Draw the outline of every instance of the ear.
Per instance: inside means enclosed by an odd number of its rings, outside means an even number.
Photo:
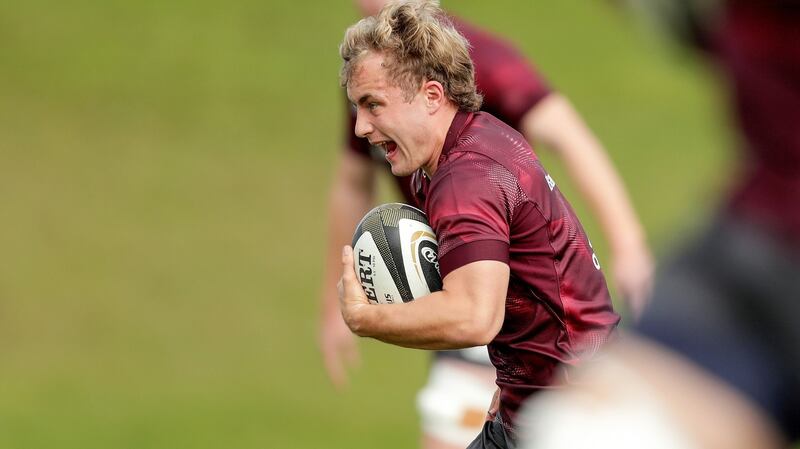
[[[430,113],[435,113],[440,107],[444,105],[447,100],[443,86],[439,81],[429,80],[423,84],[422,91],[428,108]]]

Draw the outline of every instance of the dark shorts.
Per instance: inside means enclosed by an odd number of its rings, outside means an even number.
[[[653,298],[637,327],[640,333],[681,353],[735,387],[764,409],[781,427],[790,438],[800,438],[800,250],[755,226],[730,217],[722,217],[667,264],[657,278]]]
[[[481,432],[471,444],[466,449],[515,449],[516,445],[513,440],[505,431],[501,420],[498,414],[494,421],[487,421],[484,425]]]

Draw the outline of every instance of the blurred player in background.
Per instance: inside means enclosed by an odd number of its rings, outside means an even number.
[[[489,112],[523,133],[529,142],[554,151],[566,166],[570,176],[597,217],[611,248],[614,279],[617,290],[627,301],[632,315],[639,316],[649,290],[653,264],[644,234],[620,180],[603,148],[565,97],[551,90],[547,83],[516,49],[508,43],[461,20],[452,18],[455,27],[471,43],[470,54],[475,66],[475,80],[483,97],[482,110]],[[371,147],[368,141],[354,135],[355,117],[352,108],[348,108],[347,139],[333,183],[329,205],[329,236],[322,299],[323,310],[320,341],[326,369],[332,381],[338,386],[346,382],[346,365],[354,363],[358,357],[357,341],[342,320],[334,287],[340,274],[338,270],[342,246],[349,244],[357,222],[374,204],[377,171],[389,169],[382,149]],[[432,365],[428,384],[419,395],[418,404],[423,426],[423,446],[428,449],[462,447],[473,438],[482,425],[486,406],[494,391],[495,370],[490,363],[484,347],[466,350],[438,352]],[[364,16],[374,16],[386,4],[387,0],[359,0],[357,5]],[[395,177],[406,203],[416,205],[408,177]]]
[[[491,418],[470,448],[512,448],[516,433],[515,416],[521,401],[553,383],[559,363],[575,364],[590,356],[611,334],[619,319],[613,309],[597,257],[574,213],[521,134],[486,112],[475,112],[481,105],[466,41],[455,29],[434,1],[389,3],[376,17],[367,17],[348,29],[339,51],[343,60],[342,83],[356,109],[355,133],[382,149],[395,177],[414,174],[410,185],[418,204],[427,214],[438,239],[443,290],[401,305],[369,304],[353,269],[352,250],[347,245],[342,258],[343,277],[339,293],[341,313],[349,328],[358,334],[401,346],[435,350],[464,348],[488,343],[489,358],[496,369],[498,391]]]
[[[643,339],[630,337],[614,348],[592,369],[575,375],[587,380],[587,388],[557,393],[532,402],[529,421],[535,424],[526,448],[619,448],[622,431],[648,440],[647,447],[752,448],[780,447],[800,437],[800,254],[800,0],[739,0],[660,2],[653,0],[646,9],[683,40],[699,47],[713,60],[729,92],[732,114],[741,136],[738,166],[723,204],[712,223],[666,264],[656,283],[653,297],[637,328]],[[578,422],[604,423],[605,429],[595,426],[593,436],[582,441],[557,430],[561,424]],[[611,420],[611,416],[647,417],[646,422],[625,419]],[[594,415],[586,413],[588,403],[593,405]]]

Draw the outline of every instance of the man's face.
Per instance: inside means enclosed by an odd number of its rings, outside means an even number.
[[[347,85],[347,93],[350,100],[355,106],[357,115],[355,134],[368,139],[370,143],[384,149],[394,175],[399,176],[406,176],[431,163],[435,145],[431,139],[429,112],[425,98],[420,89],[410,101],[404,91],[393,83],[382,64],[385,59],[381,54],[371,53],[362,58],[356,67]]]

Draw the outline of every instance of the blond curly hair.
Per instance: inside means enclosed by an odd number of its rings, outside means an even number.
[[[384,54],[385,58],[385,67],[392,81],[405,92],[407,100],[411,100],[424,81],[433,80],[442,84],[447,96],[462,111],[476,111],[481,107],[482,97],[476,90],[473,64],[468,51],[469,43],[455,28],[435,0],[401,0],[388,3],[378,15],[364,18],[347,29],[339,50],[343,63],[340,74],[340,85],[346,87],[356,67],[363,56],[371,52]]]

